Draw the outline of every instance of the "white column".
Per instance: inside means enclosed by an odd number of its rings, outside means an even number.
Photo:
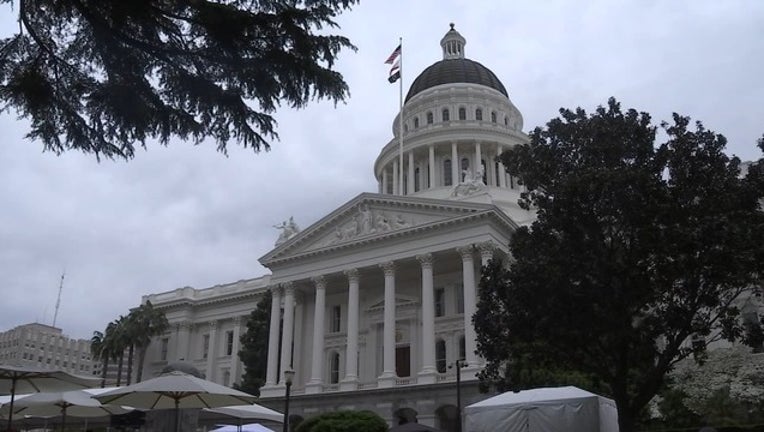
[[[384,272],[384,310],[383,333],[383,370],[382,374],[378,379],[378,387],[390,387],[394,386],[396,377],[395,368],[395,267],[394,262],[390,261],[380,265]]]
[[[417,383],[422,384],[431,384],[437,382],[437,370],[435,366],[435,347],[434,324],[434,302],[433,279],[433,258],[431,253],[416,256],[421,265],[422,283],[421,289],[422,291],[422,337],[421,341],[422,351],[421,357],[422,361],[422,368],[417,377]]]
[[[476,302],[476,296],[475,277],[473,255],[473,247],[471,245],[458,248],[457,249],[462,258],[463,276],[464,306],[465,349],[466,360],[468,367],[475,368],[478,366],[477,357],[475,353],[476,347],[476,332],[471,319],[475,312]]]
[[[278,362],[279,331],[281,314],[281,296],[282,290],[279,286],[271,288],[272,299],[269,331],[268,352],[267,358],[266,387],[275,386],[279,380],[278,377],[279,373]]]
[[[460,172],[460,162],[458,156],[457,141],[452,141],[452,147],[451,151],[452,155],[451,159],[452,159],[451,167],[452,173],[452,184],[455,185],[461,183]]]
[[[400,179],[398,172],[399,172],[398,161],[396,160],[394,161],[393,162],[393,194],[396,195],[400,194],[400,190],[402,187],[399,183],[399,177]]]
[[[413,150],[408,153],[408,173],[407,190],[407,194],[413,194],[415,191],[415,178],[414,180],[415,172],[414,156]]]
[[[305,388],[306,394],[318,393],[322,391],[323,382],[322,378],[324,353],[325,297],[325,279],[322,275],[312,278],[315,288],[314,316],[313,331],[313,343],[312,360],[311,377]]]
[[[209,342],[207,356],[206,372],[205,377],[206,380],[216,382],[214,374],[215,370],[215,360],[217,356],[216,347],[217,343],[216,341],[217,325],[217,321],[209,321]]]
[[[240,332],[242,320],[242,316],[237,316],[233,318],[233,339],[231,365],[231,382],[228,384],[232,386],[238,381],[239,377],[240,366],[241,362],[238,355],[240,348]]]
[[[340,384],[340,389],[344,391],[350,391],[357,390],[358,380],[358,353],[359,309],[359,274],[356,269],[346,270],[345,274],[348,278],[348,303],[347,334],[345,362],[345,377]]]
[[[506,180],[506,171],[505,167],[501,161],[501,159],[497,159],[499,160],[499,186],[503,188],[506,188],[507,184]],[[497,157],[501,155],[503,151],[503,147],[499,144],[498,143],[497,152]]]
[[[472,171],[473,175],[477,173],[477,172],[482,166],[482,159],[481,144],[478,140],[475,143],[475,158],[476,160],[474,169]]]
[[[282,284],[284,291],[284,313],[281,352],[280,372],[278,379],[279,383],[283,386],[283,372],[288,369],[292,369],[292,363],[291,359],[292,353],[292,343],[294,323],[294,287],[291,282]]]
[[[388,179],[388,175],[387,168],[386,166],[383,170],[382,175],[382,186],[381,193],[387,194],[390,193],[387,189]]]
[[[428,180],[428,188],[432,188],[436,187],[435,174],[436,170],[435,163],[435,158],[434,147],[431,143],[428,148],[429,152],[429,157]]]
[[[176,355],[175,357],[177,361],[187,361],[191,360],[188,355],[188,349],[190,345],[190,332],[192,325],[192,321],[183,321],[178,324],[178,339]]]

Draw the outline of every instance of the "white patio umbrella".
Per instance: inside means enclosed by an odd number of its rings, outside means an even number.
[[[180,408],[211,408],[235,405],[239,404],[246,405],[253,403],[258,397],[177,371],[173,371],[152,379],[117,389],[93,397],[104,404],[115,404],[148,409],[175,409],[176,432],[180,428],[178,416]]]
[[[251,423],[253,424],[239,425],[241,426],[226,425],[219,428],[213,429],[209,432],[274,432],[273,430],[266,427],[258,423]]]
[[[243,420],[267,420],[280,423],[283,423],[284,415],[281,413],[257,404],[253,404],[249,405],[244,405],[205,409],[204,411],[207,412],[226,415],[232,417]]]
[[[62,416],[62,430],[65,429],[67,416],[76,417],[99,417],[114,414],[128,413],[130,409],[117,406],[104,405],[92,398],[90,393],[80,390],[61,392],[43,392],[29,395],[18,399],[12,410],[10,404],[0,407],[0,414],[4,415],[10,413],[38,417]]]
[[[12,427],[13,409],[16,393],[33,393],[43,391],[59,391],[80,389],[94,387],[100,384],[100,379],[75,375],[59,370],[48,370],[36,368],[16,366],[0,364],[0,394],[10,394],[9,411],[7,425],[9,431]]]

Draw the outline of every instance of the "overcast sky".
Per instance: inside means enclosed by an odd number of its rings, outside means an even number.
[[[279,233],[271,226],[293,215],[302,229],[363,191],[377,191],[371,164],[391,136],[391,122],[397,111],[399,87],[387,83],[388,68],[382,63],[403,36],[404,44],[404,84],[407,88],[419,72],[442,57],[439,42],[451,21],[467,40],[466,55],[492,69],[509,90],[510,98],[524,115],[526,132],[556,116],[558,108],[580,106],[590,111],[614,95],[626,106],[651,113],[655,121],[669,120],[673,111],[690,116],[729,138],[729,152],[747,160],[760,157],[754,142],[764,131],[764,1],[523,1],[367,0],[340,18],[341,31],[359,47],[358,53],[345,52],[337,66],[351,87],[351,98],[343,105],[320,102],[300,111],[282,109],[277,114],[281,139],[266,153],[255,154],[230,143],[228,158],[216,152],[214,143],[196,146],[176,140],[167,148],[153,145],[130,161],[97,162],[94,157],[73,152],[59,156],[41,151],[41,144],[24,139],[28,123],[8,113],[0,115],[0,285],[0,332],[31,321],[52,324],[60,275],[67,271],[57,323],[70,336],[86,338],[140,302],[142,295],[188,286],[200,288],[259,276],[267,272],[256,260],[270,250]],[[12,9],[4,4],[0,8],[0,33],[6,36],[17,29]]]

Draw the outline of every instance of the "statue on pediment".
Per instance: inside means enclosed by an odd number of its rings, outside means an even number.
[[[474,174],[468,169],[463,170],[463,181],[456,185],[454,187],[451,194],[452,197],[468,196],[487,189],[486,185],[483,181],[484,173],[484,169],[481,165]]]
[[[278,225],[274,225],[273,227],[281,230],[281,232],[275,244],[277,246],[285,242],[293,237],[300,232],[300,228],[298,226],[291,215],[290,218]]]

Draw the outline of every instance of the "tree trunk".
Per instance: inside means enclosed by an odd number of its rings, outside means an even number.
[[[145,361],[146,347],[140,347],[139,345],[138,350],[138,362],[136,376],[136,383],[138,383],[142,381],[142,375],[144,363]]]
[[[107,377],[107,373],[109,361],[108,356],[105,356],[103,360],[102,379],[101,384],[101,388],[105,388],[106,379]]]
[[[132,343],[129,347],[128,358],[127,370],[126,385],[130,386],[131,382],[133,365],[134,345]]]
[[[616,401],[618,412],[619,432],[635,432],[635,417],[633,412],[625,406],[625,401],[623,407]]]
[[[118,388],[121,384],[122,373],[124,358],[124,352],[121,352],[118,361],[118,369],[116,385]]]

